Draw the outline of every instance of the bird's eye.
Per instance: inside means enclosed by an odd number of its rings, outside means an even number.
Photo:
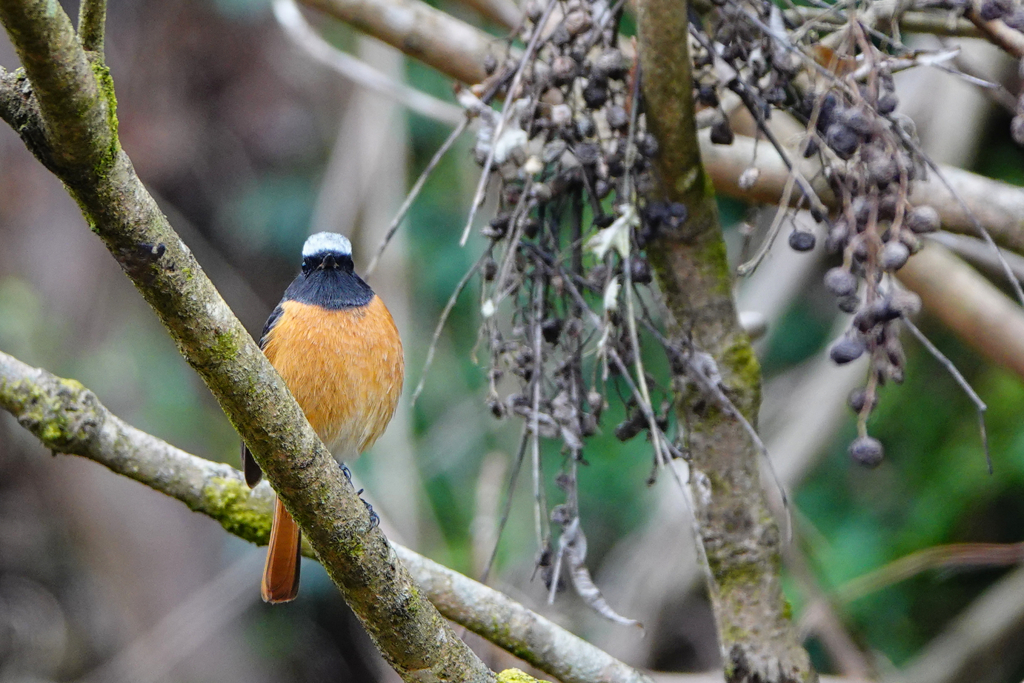
[[[303,260],[301,268],[303,274],[308,275],[315,267],[309,258]]]

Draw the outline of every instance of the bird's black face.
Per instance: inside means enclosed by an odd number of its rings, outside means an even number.
[[[330,271],[353,272],[353,262],[351,256],[346,254],[342,254],[337,252],[326,251],[317,253],[303,258],[302,267],[302,273],[307,276],[318,271],[332,272]]]

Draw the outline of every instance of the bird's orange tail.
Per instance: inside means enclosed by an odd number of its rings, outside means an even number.
[[[270,603],[279,603],[293,600],[297,596],[299,581],[301,542],[301,534],[298,526],[278,498],[276,504],[273,519],[266,563],[263,576],[261,590],[263,601]]]

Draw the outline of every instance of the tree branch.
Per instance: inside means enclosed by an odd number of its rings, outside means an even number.
[[[683,346],[690,341],[695,348],[712,356],[721,377],[720,387],[752,426],[756,423],[760,403],[761,373],[749,339],[740,325],[732,296],[732,279],[711,182],[702,165],[694,115],[687,7],[677,0],[640,0],[636,16],[647,126],[657,139],[660,151],[654,162],[660,184],[646,199],[684,204],[689,217],[676,231],[662,228],[660,236],[647,249],[670,313],[673,337]],[[708,572],[709,592],[714,609],[727,681],[759,680],[766,683],[817,680],[805,651],[801,647],[780,585],[780,535],[760,485],[758,451],[743,421],[712,401],[700,390],[681,391],[677,411],[679,422],[684,425],[690,459],[690,497]]]
[[[479,29],[419,0],[301,0],[306,6],[317,9],[393,46],[428,65],[464,83],[474,84],[487,77],[483,67],[487,54],[493,54],[501,60],[504,51],[498,40]]]
[[[414,586],[405,568],[398,562],[381,531],[370,524],[366,509],[304,417],[284,383],[229,308],[146,191],[118,142],[113,84],[105,67],[91,66],[60,4],[39,0],[0,0],[0,17],[22,59],[31,87],[23,105],[30,108],[37,97],[39,116],[55,172],[81,208],[91,228],[97,233],[167,328],[187,361],[204,379],[304,532],[325,568],[388,661],[406,680],[485,681],[494,677]],[[26,142],[33,138],[19,129]]]
[[[111,413],[92,392],[74,380],[63,379],[0,352],[0,404],[52,451],[85,457],[184,503],[189,509],[209,516],[234,535],[257,544],[267,543],[274,497],[269,487],[263,484],[250,492],[239,470],[186,453],[130,425]],[[469,629],[565,683],[650,683],[651,679],[502,594],[399,545],[392,544],[395,554],[406,565],[420,588],[445,617]]]
[[[101,62],[103,60],[106,11],[106,0],[81,0],[78,24],[78,34],[84,50],[97,53]]]
[[[779,154],[767,145],[757,146],[753,138],[737,135],[731,146],[712,145],[706,132],[701,137],[701,150],[716,190],[726,195],[756,203],[776,204],[782,198],[789,172]],[[966,203],[972,212],[1000,246],[1024,255],[1024,189],[950,166],[940,166],[941,172]],[[944,230],[977,237],[973,222],[935,174],[929,174],[928,180],[912,183],[911,198],[913,202],[932,206],[939,214]],[[804,160],[800,171],[808,178],[817,178],[813,185],[821,200],[832,209],[839,205],[811,162]],[[739,186],[739,176],[750,166],[760,170],[756,182],[747,191]],[[793,196],[793,204],[800,198]]]

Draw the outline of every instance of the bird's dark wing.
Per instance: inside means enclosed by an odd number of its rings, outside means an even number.
[[[241,443],[241,458],[242,468],[245,480],[248,486],[252,488],[258,484],[262,477],[262,472],[245,443]],[[262,351],[265,347],[268,334],[279,319],[283,312],[283,307],[279,304],[273,311],[269,317],[264,327],[259,340],[259,345]]]

